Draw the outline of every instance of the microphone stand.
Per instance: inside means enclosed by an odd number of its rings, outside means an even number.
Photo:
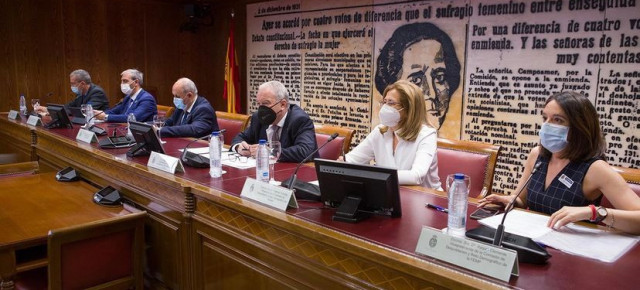
[[[293,189],[294,185],[300,186],[300,182],[296,185],[297,173],[302,164],[306,162],[311,158],[320,150],[333,140],[338,137],[339,133],[333,133],[325,143],[312,152],[307,156],[298,164],[291,177],[281,183],[289,189]],[[319,200],[319,188],[317,189],[299,188],[300,192],[308,195],[308,197],[300,197],[303,199]]]
[[[505,212],[501,221],[496,230],[495,237],[494,235],[493,245],[502,246],[502,242],[504,237],[504,223],[507,215],[513,208],[514,204],[520,195],[523,191],[528,185],[534,173],[536,173],[542,162],[537,162],[522,188],[521,187],[514,199],[509,202],[505,208]]]

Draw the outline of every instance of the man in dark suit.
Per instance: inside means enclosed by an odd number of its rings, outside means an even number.
[[[196,87],[194,82],[187,78],[181,78],[172,86],[172,93],[174,96],[174,104],[177,109],[165,123],[165,125],[160,131],[161,137],[195,137],[197,138],[211,134],[214,131],[218,131],[219,129],[215,112],[210,103],[203,96],[198,96]]]
[[[127,117],[132,112],[138,122],[145,122],[152,121],[153,116],[157,114],[157,106],[155,98],[148,92],[141,88],[143,81],[143,74],[136,69],[129,69],[121,72],[121,90],[125,97],[121,102],[114,107],[106,111],[94,110],[94,115],[96,119],[109,122],[122,123],[127,122]]]
[[[91,104],[93,109],[98,110],[104,110],[108,109],[109,101],[103,89],[99,86],[92,83],[91,78],[88,72],[81,69],[73,71],[70,75],[70,83],[72,92],[76,95],[75,99],[65,105],[65,109],[72,107],[79,107],[83,104]],[[46,106],[39,106],[36,111],[43,114],[48,113]]]
[[[289,104],[287,90],[283,84],[277,81],[271,81],[260,85],[257,95],[257,102],[260,106],[257,112],[252,115],[250,126],[236,136],[232,141],[232,150],[246,156],[255,156],[257,151],[257,144],[260,139],[280,141],[282,151],[279,161],[288,162],[300,162],[317,148],[314,126],[312,121],[304,110],[295,104]]]

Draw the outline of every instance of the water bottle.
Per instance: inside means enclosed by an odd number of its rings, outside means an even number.
[[[267,148],[266,141],[265,139],[260,139],[257,153],[256,166],[256,178],[258,181],[269,182],[269,152]]]
[[[210,176],[216,178],[221,177],[222,173],[221,152],[222,148],[222,144],[220,139],[220,135],[218,131],[214,131],[211,135],[209,145],[210,167]]]
[[[21,115],[25,115],[27,114],[27,110],[26,101],[24,95],[21,95],[19,101],[19,110]]]
[[[466,230],[468,187],[465,181],[465,175],[458,173],[454,175],[454,179],[449,187],[448,196],[448,222],[447,226],[449,235],[464,237]]]
[[[130,129],[130,122],[133,121],[135,122],[136,120],[134,113],[129,113],[127,117],[127,121],[128,125],[127,130],[127,137],[133,140],[133,135]]]

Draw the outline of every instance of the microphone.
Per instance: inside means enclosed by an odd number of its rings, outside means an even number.
[[[309,200],[320,201],[320,190],[318,186],[305,182],[297,181],[297,173],[302,164],[308,161],[317,152],[336,138],[338,137],[339,133],[333,133],[326,142],[308,155],[298,164],[294,172],[290,178],[282,182],[282,186],[284,186],[290,189],[295,189],[295,193],[298,198],[305,200]]]
[[[93,132],[97,134],[98,135],[103,135],[107,134],[106,130],[100,127],[95,125],[91,125],[88,129],[88,130]],[[96,114],[87,120],[87,124],[97,116],[105,113],[103,111],[97,114]]]
[[[197,138],[191,141],[185,146],[181,155],[180,160],[185,164],[192,167],[201,168],[210,168],[210,160],[204,156],[188,151],[189,146],[195,142],[201,140],[205,139],[210,137],[210,135],[206,135],[199,138]],[[218,132],[221,134],[227,131],[223,129]]]
[[[504,232],[504,224],[506,216],[511,210],[516,200],[528,185],[534,173],[536,173],[542,162],[537,162],[522,188],[518,192],[515,197],[505,208],[505,212],[501,222],[497,229],[493,229],[485,226],[481,226],[477,228],[467,231],[466,236],[478,240],[489,243],[492,243],[496,246],[512,249],[516,251],[520,262],[536,264],[545,264],[546,262],[551,256],[545,249],[530,238]]]
[[[502,243],[504,235],[504,223],[507,215],[513,208],[514,204],[520,195],[523,191],[528,185],[534,173],[536,173],[541,164],[540,160],[535,165],[525,183],[520,189],[514,198],[509,202],[505,208],[505,212],[501,221],[501,222],[496,230],[496,233],[494,237],[493,244],[497,246],[502,246]]]

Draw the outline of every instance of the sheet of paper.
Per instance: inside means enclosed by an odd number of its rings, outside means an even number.
[[[553,230],[542,236],[534,239],[536,241],[548,245],[565,252],[599,260],[605,262],[612,263],[620,257],[635,245],[637,241],[637,237],[629,236],[614,232],[608,232],[604,230],[585,227],[573,224],[570,224],[557,230]]]
[[[508,215],[505,221],[505,231],[511,233],[531,238],[535,241],[546,245],[570,254],[578,255],[611,263],[620,257],[635,245],[637,238],[614,232],[609,232],[600,229],[584,227],[573,223],[559,229],[554,230],[546,226],[549,217],[547,216],[520,210],[513,210]],[[479,220],[481,224],[494,228],[500,224],[503,214]]]
[[[222,164],[228,166],[240,169],[247,169],[256,167],[256,160],[253,158],[248,158],[247,162],[242,162],[238,160],[231,161],[228,156],[235,153],[227,151],[222,151]],[[209,147],[200,147],[198,148],[192,148],[186,149],[190,152],[201,155],[209,159]]]
[[[511,233],[531,238],[535,238],[547,233],[552,230],[546,226],[549,217],[547,216],[534,213],[515,209],[510,212],[505,220],[505,231]],[[493,228],[497,228],[501,221],[504,214],[500,214],[480,220],[478,221],[482,224]]]

